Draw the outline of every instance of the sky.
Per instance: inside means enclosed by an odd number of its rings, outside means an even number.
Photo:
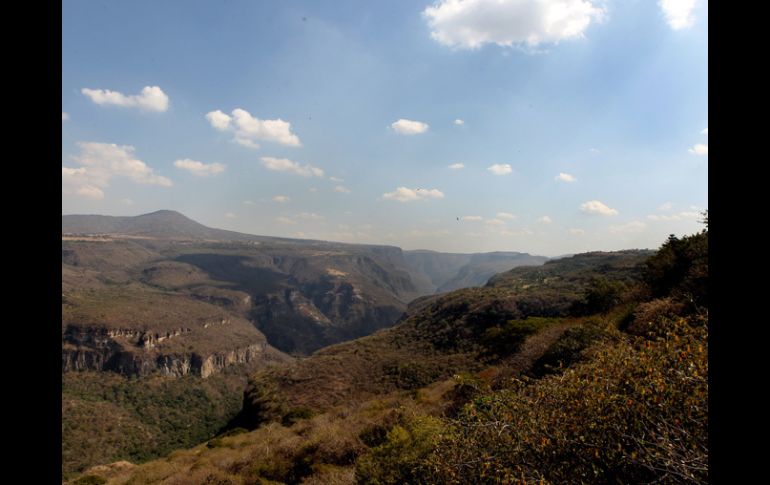
[[[249,0],[133,2],[64,0],[62,4],[62,214],[137,215],[162,209],[176,210],[205,225],[253,234],[378,244],[453,252],[516,251],[551,256],[589,251],[660,247],[669,234],[688,235],[703,229],[701,212],[708,207],[708,0],[460,0],[371,2],[362,0],[254,2]]]

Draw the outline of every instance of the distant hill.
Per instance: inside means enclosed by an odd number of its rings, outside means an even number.
[[[151,213],[135,216],[69,215],[62,215],[62,234],[114,234],[163,238],[207,239],[220,240],[253,240],[258,237],[237,232],[210,228],[191,219],[178,212],[169,210],[161,210]]]
[[[435,292],[440,293],[462,288],[484,286],[492,275],[520,266],[533,266],[543,264],[549,258],[517,252],[462,253],[446,253],[424,250],[404,251],[404,257],[410,266],[423,273],[428,277],[435,288]]]

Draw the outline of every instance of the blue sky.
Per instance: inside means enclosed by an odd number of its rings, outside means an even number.
[[[206,225],[257,234],[385,244],[457,252],[507,250],[553,255],[593,250],[658,247],[670,233],[685,234],[701,229],[699,211],[708,207],[708,83],[707,2],[703,0],[497,0],[282,2],[223,1],[103,2],[65,0],[62,5],[62,213],[135,215],[161,209],[175,209]]]

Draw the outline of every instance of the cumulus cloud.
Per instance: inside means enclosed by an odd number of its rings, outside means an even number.
[[[495,226],[501,226],[505,225],[505,221],[502,220],[497,218],[493,218],[495,219],[491,219],[484,221],[486,225]]]
[[[515,214],[503,212],[498,212],[496,215],[497,218],[502,219],[508,219],[510,220],[518,218]]]
[[[567,182],[569,183],[574,182],[577,180],[573,175],[565,173],[559,173],[555,178],[555,180],[560,181]]]
[[[454,163],[448,166],[448,168],[452,170],[459,170],[464,168],[465,167],[463,163]]]
[[[341,193],[349,193],[352,191],[346,187],[341,185],[338,185],[333,188],[334,192]]]
[[[563,40],[582,36],[592,21],[601,19],[604,12],[596,0],[440,0],[433,5],[426,8],[423,13],[431,30],[431,38],[444,45],[464,49],[475,49],[489,43],[507,47],[525,45],[531,47],[544,43],[556,43]]]
[[[512,173],[512,167],[508,164],[494,164],[486,169],[496,175],[504,175]]]
[[[461,126],[465,124],[464,120],[460,119],[455,119],[453,123],[456,125]]]
[[[409,202],[423,200],[444,198],[444,193],[437,189],[420,189],[422,188],[413,189],[402,187],[398,187],[394,192],[388,192],[383,194],[383,199],[388,200],[394,200],[400,202]]]
[[[592,200],[581,204],[580,209],[583,213],[591,214],[607,216],[613,216],[618,214],[618,211],[609,207],[603,203],[597,200]]]
[[[701,134],[706,135],[708,135],[708,128],[706,128],[701,131]]]
[[[224,164],[218,163],[205,164],[199,161],[188,159],[175,160],[174,165],[178,168],[188,171],[197,176],[208,176],[217,174],[223,172],[226,167]]]
[[[308,220],[321,221],[325,219],[325,217],[321,215],[315,213],[307,212],[303,212],[299,214],[297,214],[297,217],[303,219]]]
[[[230,212],[226,212],[224,215],[224,217],[229,219],[233,219],[237,217],[234,213]]]
[[[291,200],[290,197],[282,195],[277,195],[273,197],[272,200],[279,203],[285,203],[290,201]]]
[[[658,209],[658,210],[667,211],[671,210],[673,206],[674,205],[670,202],[665,202],[665,203],[661,205]]]
[[[678,213],[666,215],[664,214],[660,215],[652,214],[647,216],[648,219],[654,221],[670,221],[693,220],[699,220],[702,216],[701,212],[688,211],[684,211]]]
[[[552,219],[548,216],[546,215],[539,218],[538,217],[538,222],[542,223],[543,224],[550,224],[552,223]]]
[[[400,119],[390,125],[392,129],[396,132],[400,134],[407,135],[413,135],[420,134],[425,132],[429,129],[429,125],[422,122],[404,119]]]
[[[207,113],[205,117],[214,128],[221,131],[225,131],[230,127],[231,117],[225,113],[220,110],[218,110]]]
[[[69,117],[68,113],[62,111],[62,121],[66,121],[70,119],[70,115]]]
[[[125,95],[120,92],[100,89],[93,89],[85,88],[81,89],[81,93],[88,97],[96,104],[105,106],[110,105],[124,107],[134,107],[146,111],[151,111],[164,112],[168,109],[169,103],[169,97],[157,86],[145,86],[139,95]]]
[[[339,177],[330,176],[329,178],[331,181],[340,183],[344,182],[344,179],[338,178]]]
[[[91,142],[79,142],[80,153],[70,158],[82,167],[74,168],[62,166],[62,193],[70,195],[77,195],[89,198],[104,198],[104,193],[103,189],[109,186],[112,177],[126,177],[140,184],[167,186],[173,185],[170,179],[155,174],[152,168],[142,161],[133,157],[134,147],[103,143]]]
[[[704,144],[697,144],[688,150],[689,153],[697,155],[704,156],[708,155],[708,145]]]
[[[623,225],[611,226],[609,228],[610,233],[633,233],[642,232],[646,229],[647,225],[643,222],[639,221],[632,221]]]
[[[296,224],[296,221],[293,220],[287,217],[282,216],[274,218],[276,219],[274,220],[280,224],[289,225]]]
[[[257,204],[253,201],[249,200],[244,200],[243,203],[245,205],[255,205]]]
[[[261,157],[261,163],[269,170],[274,171],[287,172],[306,177],[323,177],[324,173],[322,169],[313,166],[309,164],[302,165],[289,159],[270,157]]]
[[[581,236],[585,234],[585,232],[583,229],[573,228],[568,230],[568,233],[575,236]]]
[[[466,221],[482,221],[483,219],[483,217],[479,216],[465,216],[461,217],[461,220]]]
[[[228,115],[220,110],[211,111],[205,115],[212,127],[220,131],[234,131],[234,141],[244,146],[252,148],[259,148],[257,141],[265,141],[277,143],[288,146],[301,146],[300,138],[291,131],[291,123],[278,119],[272,120],[268,119],[264,120],[254,117],[247,111],[237,107]]]
[[[694,23],[695,19],[692,13],[698,0],[659,0],[659,5],[662,10],[667,22],[672,29],[679,30],[691,27]]]

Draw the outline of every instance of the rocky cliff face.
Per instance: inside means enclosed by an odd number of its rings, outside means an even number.
[[[205,378],[222,371],[231,365],[276,361],[285,358],[269,346],[264,339],[235,348],[212,351],[208,353],[198,352],[165,351],[162,345],[165,341],[194,332],[189,328],[180,328],[164,332],[144,331],[132,329],[111,329],[88,326],[67,326],[63,336],[62,355],[62,371],[66,372],[91,370],[116,372],[128,376],[144,376],[156,373],[167,377],[180,377],[191,374]],[[230,321],[224,320],[203,323],[203,327],[208,328],[214,325],[227,325]]]

